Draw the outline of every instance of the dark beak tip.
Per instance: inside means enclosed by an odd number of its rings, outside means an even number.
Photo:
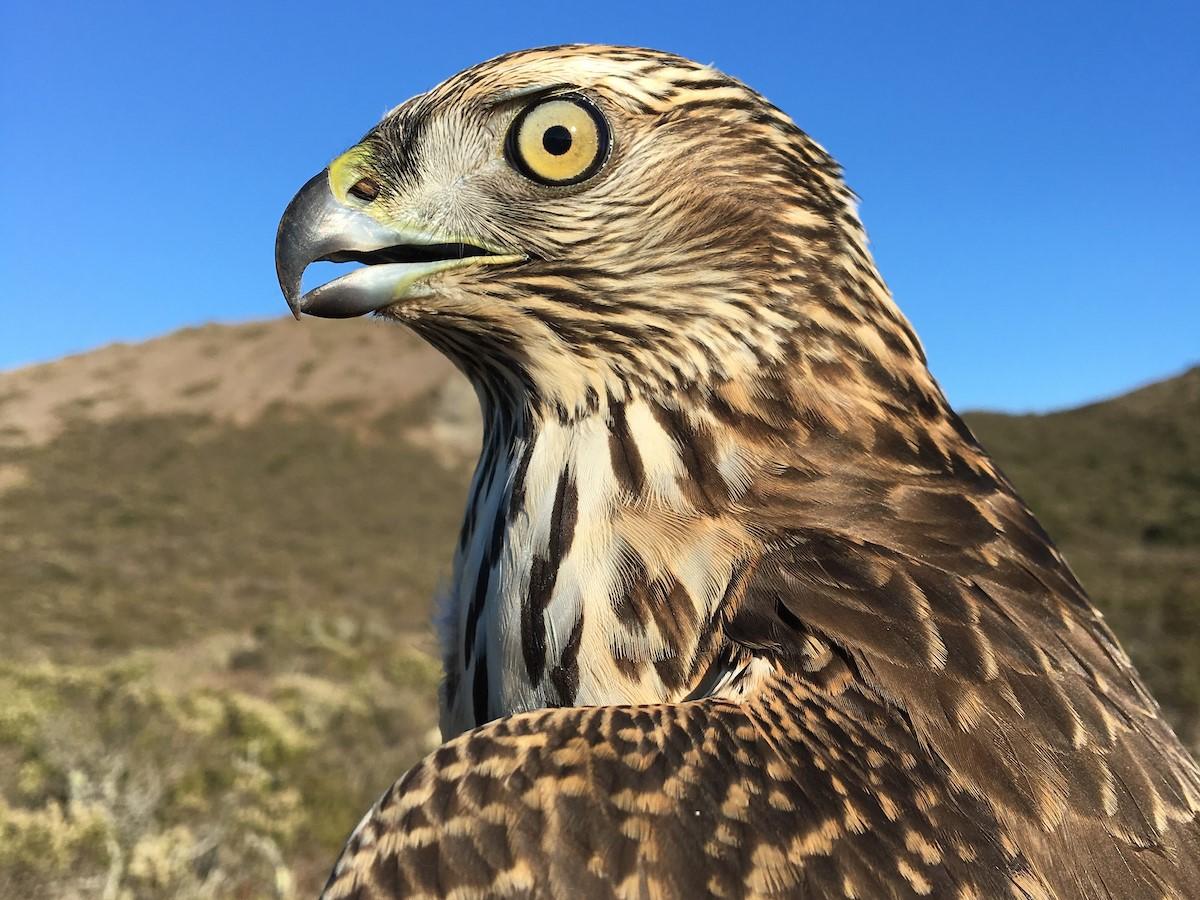
[[[301,289],[298,279],[286,277],[283,273],[278,273],[279,283],[286,302],[294,318],[299,321],[302,314]]]
[[[295,318],[300,321],[302,311],[300,299],[300,289],[299,280],[290,273],[284,272],[279,264],[279,260],[277,255],[277,278],[282,292],[289,308]]]
[[[281,219],[276,233],[275,254],[277,278],[282,292],[294,317],[300,321],[303,312],[301,282],[304,271],[319,255],[316,214],[326,197],[328,171],[323,170],[307,182],[290,202]]]

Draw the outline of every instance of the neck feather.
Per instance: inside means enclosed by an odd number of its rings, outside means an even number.
[[[923,453],[947,455],[968,437],[957,425],[899,314],[892,329],[872,329],[869,316],[799,317],[769,352],[749,353],[718,379],[682,386],[660,381],[654,390],[609,376],[565,396],[562,381],[522,378],[462,364],[477,386],[485,421],[485,440],[470,492],[450,586],[439,615],[446,674],[442,704],[442,731],[448,737],[501,715],[546,706],[668,702],[731,688],[730,679],[750,662],[746,651],[726,640],[721,613],[743,570],[782,529],[857,527],[864,519],[854,504],[875,490],[862,473],[872,467],[881,485]],[[876,304],[891,301],[876,291],[862,294]],[[845,308],[858,310],[867,301],[850,297]]]
[[[658,702],[682,699],[721,679],[715,669],[745,661],[726,657],[715,615],[750,541],[743,525],[727,512],[729,498],[749,479],[736,444],[700,436],[685,412],[641,399],[605,401],[589,414],[566,422],[555,416],[504,416],[484,407],[488,423],[455,559],[453,580],[439,617],[447,675],[443,699],[443,730],[448,736],[503,714],[544,706]]]

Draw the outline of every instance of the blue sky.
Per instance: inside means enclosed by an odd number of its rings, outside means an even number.
[[[715,64],[763,91],[841,160],[856,191],[881,269],[926,344],[934,372],[960,408],[1043,409],[1083,402],[1176,372],[1200,360],[1200,16],[1196,3],[806,3],[638,4],[611,2],[505,4],[253,3],[13,3],[0,16],[0,369],[47,359],[117,340],[139,340],[186,325],[284,314],[273,270],[273,238],[278,216],[296,189],[393,105],[473,62],[507,50],[568,40],[654,45]]]

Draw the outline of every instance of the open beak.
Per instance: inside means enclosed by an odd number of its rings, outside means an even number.
[[[309,180],[287,206],[278,228],[276,242],[276,267],[279,284],[296,319],[303,313],[328,318],[345,318],[363,315],[403,301],[422,280],[441,272],[470,265],[509,264],[525,260],[523,256],[474,242],[407,227],[391,227],[368,214],[364,209],[336,199],[330,185],[329,168]],[[316,261],[359,262],[365,265],[301,295],[301,280],[306,267]]]

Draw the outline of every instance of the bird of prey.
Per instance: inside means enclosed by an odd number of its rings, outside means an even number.
[[[401,105],[303,187],[282,217],[276,249],[280,283],[294,312],[334,318],[372,313],[410,326],[454,361],[476,387],[486,431],[439,620],[446,672],[441,698],[442,745],[391,786],[353,832],[325,888],[326,898],[435,897],[1200,898],[1200,773],[1049,537],[943,397],[916,337],[875,268],[852,194],[831,157],[767,99],[720,71],[663,52],[606,46],[566,46],[512,53],[473,67]],[[367,264],[303,294],[300,276],[317,259]]]

